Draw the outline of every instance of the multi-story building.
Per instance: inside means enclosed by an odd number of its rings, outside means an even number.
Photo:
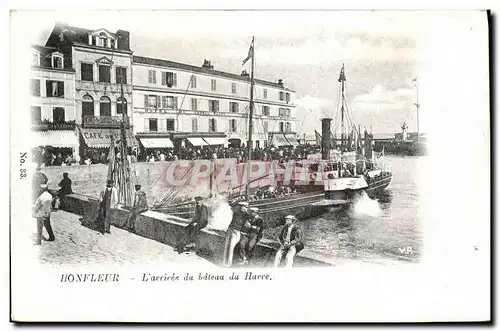
[[[32,45],[30,94],[31,98],[31,110],[30,115],[34,138],[32,141],[39,147],[51,147],[50,154],[64,153],[64,155],[78,154],[79,147],[78,134],[75,123],[77,118],[74,92],[75,80],[75,71],[68,63],[67,58],[57,48]]]
[[[133,67],[134,134],[139,138],[145,148],[153,148],[184,144],[188,142],[193,146],[222,144],[236,146],[247,144],[248,134],[248,117],[250,94],[250,75],[244,71],[241,75],[215,70],[208,60],[201,67],[165,60],[137,56],[133,56]],[[271,143],[271,138],[279,145],[289,144],[283,135],[286,134],[295,137],[295,92],[286,88],[281,80],[276,83],[255,78],[254,93],[253,135],[252,140],[253,147],[262,147]]]
[[[132,53],[130,49],[129,32],[122,30],[113,33],[103,29],[91,30],[68,26],[64,24],[57,24],[54,28],[47,41],[46,46],[56,49],[64,60],[64,67],[73,72],[76,110],[76,121],[81,133],[80,141],[81,154],[85,154],[90,150],[98,148],[108,148],[110,143],[110,136],[119,137],[121,123],[124,122],[127,129],[132,126],[131,118],[132,108]],[[135,140],[130,137],[128,140],[131,145],[135,144]]]

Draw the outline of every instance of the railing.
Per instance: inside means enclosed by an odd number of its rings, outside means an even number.
[[[95,126],[111,126],[116,127],[120,126],[121,122],[125,121],[126,126],[130,124],[129,117],[124,117],[120,115],[116,116],[83,116],[83,125],[86,126],[90,125]]]
[[[40,122],[33,122],[31,125],[32,130],[38,131],[49,130],[74,130],[76,125],[75,121],[61,122],[55,122],[42,121]]]

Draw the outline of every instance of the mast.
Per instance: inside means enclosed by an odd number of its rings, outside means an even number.
[[[344,69],[344,64],[342,64],[342,67],[338,81],[341,82],[341,133],[341,155],[343,155],[344,149],[344,132],[345,130],[344,125],[345,127],[344,120],[344,115],[345,111],[344,106],[345,98],[344,94],[345,84],[345,79],[346,81]]]
[[[251,48],[250,46],[251,58],[251,66],[250,89],[250,95],[249,112],[249,116],[247,150],[247,178],[246,195],[247,199],[249,198],[250,188],[250,174],[251,168],[250,170],[251,163],[250,163],[252,155],[252,146],[253,116],[253,112],[254,102],[253,98],[254,90],[254,52],[255,54],[254,47],[254,37],[252,37]]]
[[[413,80],[416,84],[416,103],[413,104],[416,106],[417,116],[417,142],[420,142],[420,138],[419,123],[419,106],[420,108],[418,93],[418,79],[416,78]]]
[[[121,88],[120,102],[122,106],[122,120],[120,124],[120,128],[121,138],[120,142],[121,168],[123,169],[118,168],[119,175],[117,176],[120,182],[119,186],[120,190],[119,194],[119,198],[121,198],[126,205],[131,205],[130,179],[130,173],[129,169],[128,160],[126,156],[127,150],[126,132],[125,127],[125,122],[127,118],[127,109],[123,109],[124,101],[123,78],[121,70],[120,72],[120,90]]]

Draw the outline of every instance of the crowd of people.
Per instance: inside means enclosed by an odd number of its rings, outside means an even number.
[[[129,163],[142,162],[156,162],[180,160],[192,160],[222,158],[233,158],[240,162],[244,162],[248,161],[247,155],[248,151],[243,144],[241,147],[208,146],[196,147],[182,147],[178,149],[170,148],[146,149],[139,151],[135,148],[129,148],[127,156]],[[46,166],[67,166],[76,165],[107,164],[109,161],[109,153],[108,148],[92,149],[87,151],[81,156],[72,152],[71,149],[55,149],[48,147],[37,147],[33,153],[33,158],[35,163]],[[272,146],[266,147],[257,147],[252,150],[252,160],[270,161],[275,160],[287,161],[292,160],[305,159],[309,154],[321,153],[321,147],[317,145],[307,145],[276,147]]]

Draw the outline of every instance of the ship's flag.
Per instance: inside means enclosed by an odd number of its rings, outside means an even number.
[[[244,59],[242,65],[245,65],[246,62],[254,56],[254,38],[252,38],[252,41],[250,46],[249,49],[247,57]]]
[[[321,145],[322,136],[318,133],[319,132],[315,130],[315,134],[316,142],[317,145]]]

